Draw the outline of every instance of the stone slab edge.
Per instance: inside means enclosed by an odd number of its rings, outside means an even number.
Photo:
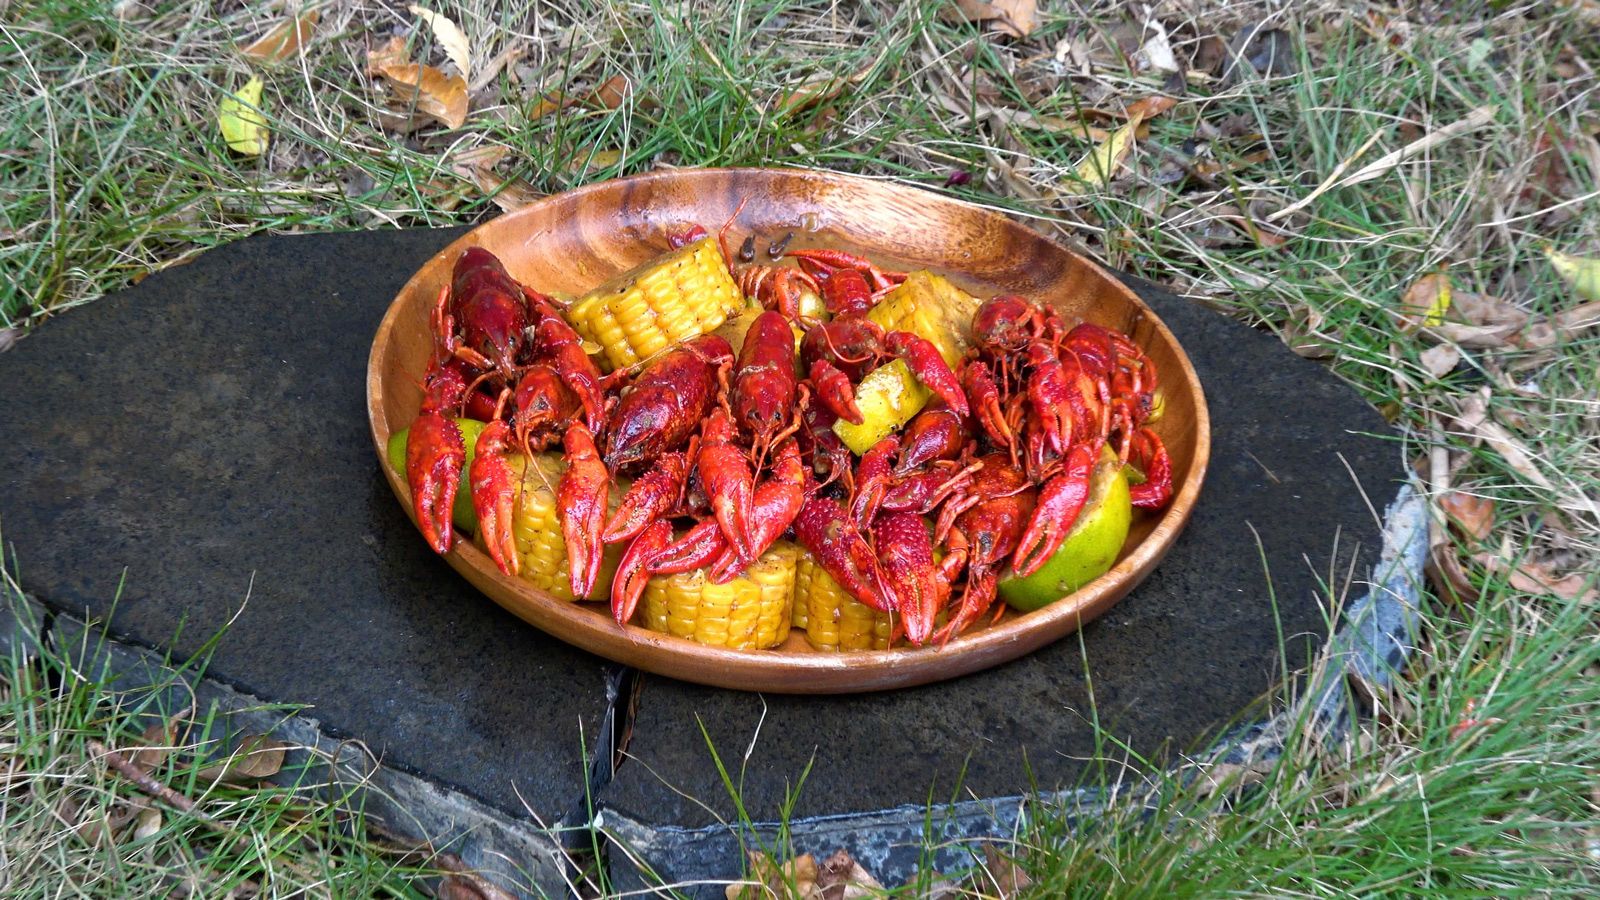
[[[970,866],[983,840],[1002,846],[1026,826],[1030,807],[1071,810],[1076,815],[1090,815],[1106,803],[1098,790],[1083,789],[957,802],[932,809],[913,807],[842,816],[798,819],[788,823],[762,822],[696,829],[652,827],[612,810],[601,810],[593,825],[607,840],[607,859],[614,887],[631,892],[672,889],[695,896],[720,897],[727,880],[711,881],[708,872],[727,879],[740,870],[746,849],[776,848],[784,833],[789,837],[780,858],[810,852],[821,858],[842,847],[887,886],[901,885],[931,869],[946,873]],[[1313,724],[1330,744],[1343,738],[1355,712],[1346,682],[1353,672],[1374,687],[1386,687],[1396,679],[1417,643],[1428,528],[1427,506],[1415,480],[1405,483],[1385,510],[1382,529],[1383,545],[1369,581],[1371,587],[1348,608],[1343,624],[1312,669],[1300,700],[1267,719],[1234,729],[1219,738],[1207,760],[1240,765],[1272,759],[1282,751],[1284,738],[1309,708]],[[675,860],[673,873],[649,872],[642,863],[644,859]],[[921,847],[931,835],[939,848],[932,859],[922,859]],[[663,876],[706,875],[705,879],[663,884]]]
[[[0,653],[31,639],[36,653],[42,645],[78,675],[105,684],[122,694],[124,709],[134,711],[139,727],[194,706],[194,738],[214,742],[217,756],[237,747],[246,736],[268,734],[291,745],[281,772],[273,781],[317,790],[330,799],[334,797],[393,832],[426,841],[461,858],[472,869],[519,898],[571,897],[575,870],[567,850],[588,834],[513,818],[470,797],[382,763],[357,742],[332,738],[317,719],[301,714],[296,708],[251,696],[197,673],[194,666],[174,662],[154,651],[115,640],[104,629],[61,611],[44,618],[45,608],[31,599],[22,598],[21,609],[41,615],[37,629],[19,636],[8,627],[18,605],[12,596],[0,605]]]

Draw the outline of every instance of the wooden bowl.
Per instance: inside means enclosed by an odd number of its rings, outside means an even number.
[[[1008,613],[996,624],[972,629],[942,647],[837,653],[812,651],[798,630],[785,645],[764,652],[720,649],[614,622],[605,604],[561,602],[521,580],[503,575],[476,544],[460,539],[445,559],[490,598],[530,623],[569,643],[646,671],[717,686],[789,693],[850,693],[895,688],[943,680],[1001,664],[1069,634],[1120,600],[1158,564],[1183,528],[1199,495],[1209,455],[1209,418],[1194,368],[1168,329],[1138,297],[1093,263],[997,213],[914,188],[820,171],[735,169],[660,172],[585,186],[491,221],[468,233],[427,262],[400,291],[377,330],[368,369],[368,409],[379,463],[408,515],[412,514],[408,485],[385,461],[385,446],[392,432],[409,426],[421,405],[419,382],[431,351],[427,314],[459,253],[478,244],[499,255],[515,278],[543,292],[575,296],[667,249],[665,233],[696,222],[715,232],[745,202],[727,235],[732,248],[754,232],[761,247],[793,230],[791,247],[828,246],[862,253],[887,268],[932,268],[982,298],[1010,291],[1055,305],[1070,323],[1081,318],[1125,332],[1144,348],[1159,370],[1166,410],[1154,426],[1173,458],[1175,493],[1169,506],[1158,513],[1138,514],[1121,556],[1109,572],[1070,596],[1030,614]]]

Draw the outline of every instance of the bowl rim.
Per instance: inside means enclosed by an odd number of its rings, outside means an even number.
[[[751,651],[714,647],[632,625],[620,625],[589,603],[560,601],[526,582],[503,575],[472,540],[458,540],[444,559],[498,605],[555,637],[626,665],[705,684],[736,689],[802,693],[852,693],[903,687],[938,681],[997,665],[1069,635],[1116,603],[1160,562],[1188,521],[1202,488],[1210,458],[1211,426],[1204,390],[1185,349],[1165,323],[1138,295],[1095,261],[1036,230],[1035,235],[1119,293],[1173,349],[1186,378],[1194,404],[1195,444],[1188,475],[1148,534],[1103,575],[1056,602],[1004,622],[952,638],[946,646],[838,652],[765,650]],[[1007,228],[1028,228],[993,209],[895,180],[806,168],[770,167],[709,167],[663,170],[592,183],[544,197],[529,206],[494,217],[460,235],[415,269],[385,310],[368,353],[366,396],[369,428],[383,472],[407,516],[415,522],[408,484],[388,465],[381,365],[384,337],[394,329],[405,297],[417,291],[424,272],[440,258],[458,254],[490,229],[515,231],[520,220],[536,217],[544,207],[566,203],[581,204],[587,197],[658,182],[734,176],[862,183],[873,189],[957,207]],[[660,663],[663,655],[699,661],[694,671]],[[848,684],[845,679],[866,670],[884,676],[861,685]],[[495,593],[495,586],[516,592],[522,601],[512,606]],[[814,677],[808,684],[790,684],[783,674],[803,673]]]

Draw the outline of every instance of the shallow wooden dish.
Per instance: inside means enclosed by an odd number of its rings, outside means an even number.
[[[793,230],[792,247],[829,246],[863,253],[886,267],[933,269],[981,297],[1012,291],[1055,305],[1072,322],[1082,318],[1129,333],[1159,367],[1166,411],[1155,427],[1173,456],[1174,501],[1158,514],[1138,514],[1119,561],[1107,574],[1063,600],[1025,616],[1009,612],[997,624],[971,630],[943,647],[848,653],[813,652],[798,630],[778,649],[755,652],[720,649],[614,622],[604,604],[567,604],[500,572],[477,545],[461,539],[445,559],[495,602],[554,636],[616,661],[660,674],[728,688],[793,693],[850,693],[910,686],[947,679],[1003,663],[1069,634],[1116,603],[1159,563],[1187,521],[1201,489],[1209,454],[1209,418],[1196,373],[1171,333],[1138,297],[1094,264],[997,213],[913,188],[833,173],[797,170],[676,170],[599,183],[552,197],[476,228],[427,262],[401,290],[377,330],[368,363],[368,409],[378,461],[402,506],[411,514],[410,489],[384,458],[389,434],[409,425],[421,404],[419,383],[431,350],[427,314],[460,251],[479,244],[499,255],[514,277],[542,291],[575,296],[666,249],[665,232],[697,222],[714,231],[746,201],[728,234],[731,248],[754,232],[761,247]]]

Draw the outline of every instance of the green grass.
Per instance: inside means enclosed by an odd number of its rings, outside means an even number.
[[[463,152],[496,144],[508,149],[495,174],[546,192],[662,166],[811,165],[892,177],[1009,211],[1111,264],[1175,286],[1324,360],[1398,425],[1432,499],[1454,490],[1495,500],[1494,529],[1480,546],[1440,541],[1461,558],[1476,596],[1459,605],[1430,596],[1423,649],[1382,707],[1338,741],[1296,727],[1283,756],[1236,791],[1150,769],[1106,771],[1126,802],[1079,819],[1068,809],[1038,818],[1014,850],[1040,895],[1592,895],[1600,851],[1596,606],[1512,580],[1515,566],[1533,562],[1556,574],[1591,571],[1600,551],[1600,439],[1595,424],[1598,330],[1572,330],[1547,347],[1465,346],[1454,370],[1432,375],[1421,355],[1438,344],[1405,323],[1399,299],[1419,275],[1446,267],[1458,290],[1492,295],[1538,320],[1580,303],[1544,261],[1543,245],[1600,257],[1600,150],[1595,149],[1597,29],[1569,4],[1464,10],[1434,17],[1384,9],[1387,24],[1318,7],[1289,14],[1265,4],[1160,5],[1179,59],[1191,58],[1201,38],[1263,23],[1293,35],[1294,73],[1231,83],[1196,76],[1104,190],[1078,197],[1063,190],[1093,143],[1060,132],[997,123],[987,106],[1067,118],[1171,88],[1161,73],[1134,73],[1113,49],[1126,4],[1045,4],[1033,40],[1012,44],[936,16],[940,4],[786,2],[437,4],[469,31],[478,67],[515,45],[527,51],[483,88],[463,129],[386,130],[364,52],[412,22],[402,5],[330,4],[303,59],[261,68],[274,143],[263,159],[238,158],[222,145],[213,120],[217,101],[252,72],[232,48],[263,33],[280,13],[251,6],[151,1],[126,22],[104,5],[37,0],[0,6],[0,326],[26,328],[214,245],[256,232],[423,226],[483,221],[501,208],[455,168]],[[105,804],[117,788],[94,780],[82,743],[114,734],[94,695],[56,695],[12,672],[6,720],[51,761]],[[1305,197],[1371,140],[1350,172],[1485,106],[1489,121],[1363,183],[1330,189],[1257,242],[1267,216]],[[566,87],[578,94],[619,73],[633,89],[615,110],[577,106],[535,117],[541,96]],[[803,81],[870,67],[859,82],[817,107],[784,114],[776,101]],[[241,799],[238,826],[273,834],[280,817]],[[106,859],[57,847],[54,859],[100,878]],[[411,29],[415,56],[443,64],[426,30]],[[180,847],[199,839],[193,825],[168,824]],[[1475,403],[1509,443],[1472,424]],[[1471,704],[1487,725],[1456,731]],[[951,170],[972,172],[970,184],[942,187]]]
[[[185,682],[177,678],[135,691],[123,689],[75,661],[92,657],[95,647],[46,648],[34,660],[15,653],[0,659],[0,782],[6,799],[0,810],[0,894],[14,898],[73,896],[247,896],[266,895],[420,897],[425,877],[438,875],[438,868],[368,839],[357,793],[318,783],[307,768],[284,768],[274,782],[231,784],[202,775],[207,766],[227,758],[217,737],[224,729],[214,714],[164,708],[169,698],[189,696]],[[106,749],[139,762],[152,778],[176,793],[191,809],[154,797],[111,768],[102,757]],[[17,588],[7,572],[0,571],[3,605]],[[172,731],[162,737],[162,721],[171,721]]]

